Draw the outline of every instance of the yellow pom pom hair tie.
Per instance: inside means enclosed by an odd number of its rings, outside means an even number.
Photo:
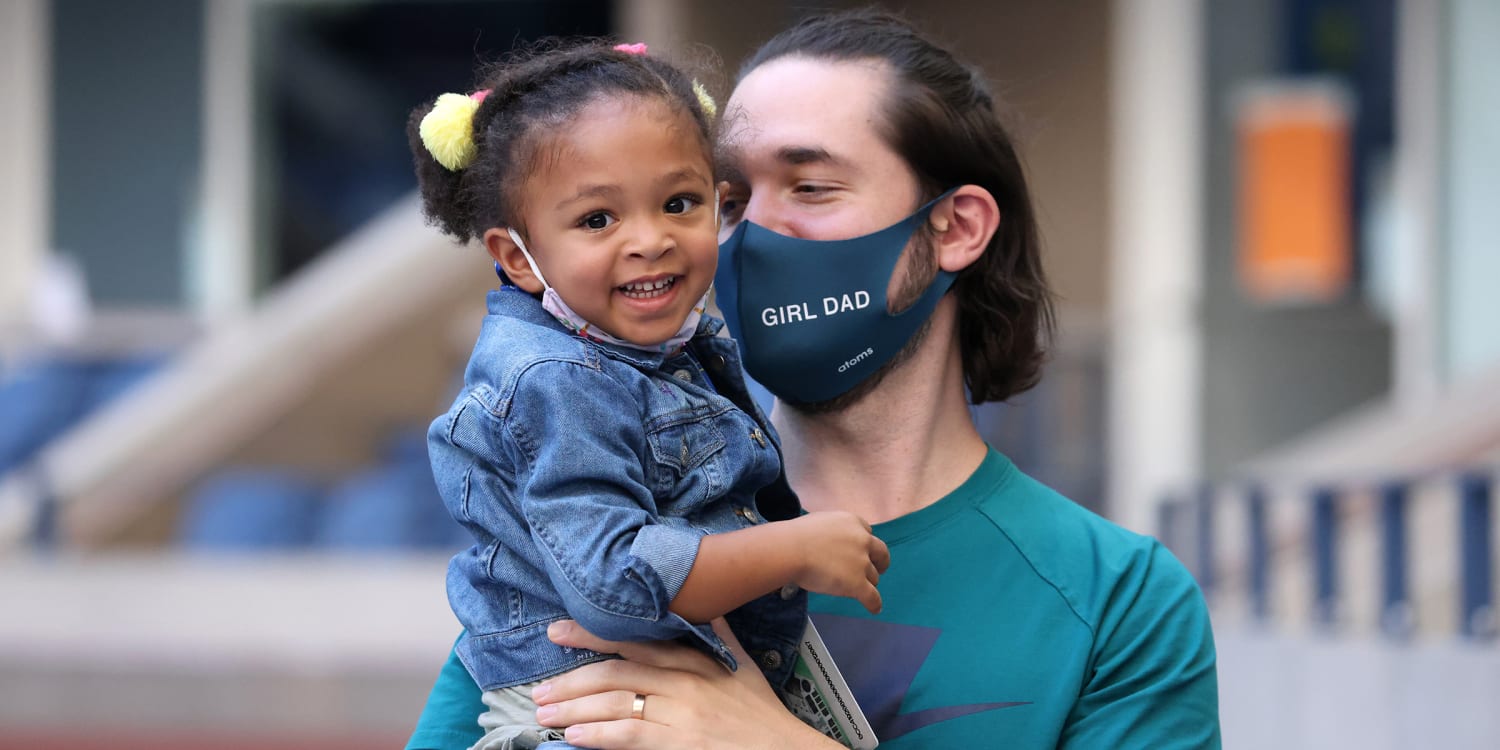
[[[717,114],[717,106],[715,101],[704,86],[699,81],[694,80],[692,84],[693,91],[697,98],[701,108],[710,120],[716,118]]]
[[[419,133],[423,144],[436,161],[450,171],[459,171],[471,165],[477,153],[473,130],[473,117],[489,90],[481,90],[469,95],[446,93],[438,97],[432,109],[423,118],[419,126]]]

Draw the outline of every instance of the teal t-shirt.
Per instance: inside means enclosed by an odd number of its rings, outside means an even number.
[[[874,528],[890,549],[893,562],[879,584],[885,609],[874,617],[852,600],[813,595],[809,604],[819,631],[885,748],[896,750],[950,746],[1030,748],[1219,748],[1215,655],[1207,610],[1196,584],[1170,553],[1153,539],[1128,532],[1075,504],[1017,470],[1006,458],[992,451],[965,484],[932,505]],[[479,737],[480,691],[450,655],[408,747],[437,750],[466,747]]]

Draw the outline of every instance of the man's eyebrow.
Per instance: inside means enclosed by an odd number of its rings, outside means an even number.
[[[783,146],[776,151],[777,160],[792,166],[797,166],[809,164],[825,164],[835,166],[842,166],[846,164],[844,160],[834,155],[825,149],[819,147],[799,146]]]
[[[774,152],[774,160],[789,166],[798,166],[810,164],[820,164],[839,167],[852,168],[852,164],[847,160],[820,147],[802,146],[783,146]],[[742,155],[736,148],[721,145],[715,154],[716,160],[715,169],[717,180],[732,182],[743,182],[743,174],[740,168]]]

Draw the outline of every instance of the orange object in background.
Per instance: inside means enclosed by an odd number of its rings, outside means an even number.
[[[1237,107],[1240,173],[1238,278],[1249,299],[1266,304],[1299,304],[1337,301],[1348,290],[1352,275],[1352,232],[1350,148],[1351,106],[1343,89],[1326,84],[1260,86],[1245,92]]]

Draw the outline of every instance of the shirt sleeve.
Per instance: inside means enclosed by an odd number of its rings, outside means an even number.
[[[406,750],[464,750],[479,740],[483,733],[477,718],[486,710],[480,690],[454,652],[450,651],[425,704],[414,731],[406,746]]]
[[[1215,650],[1206,604],[1194,580],[1166,548],[1154,543],[1143,561],[1120,577],[1110,594],[1096,630],[1092,668],[1065,727],[1059,748],[1145,748],[1175,750],[1220,748]]]
[[[686,525],[669,525],[660,518],[645,475],[644,463],[652,458],[636,397],[611,376],[583,364],[550,360],[530,367],[520,378],[502,419],[504,432],[521,455],[514,505],[524,516],[540,555],[540,562],[570,615],[592,634],[611,640],[662,640],[692,634],[719,650],[709,626],[695,626],[669,610],[695,560],[703,533]]]

